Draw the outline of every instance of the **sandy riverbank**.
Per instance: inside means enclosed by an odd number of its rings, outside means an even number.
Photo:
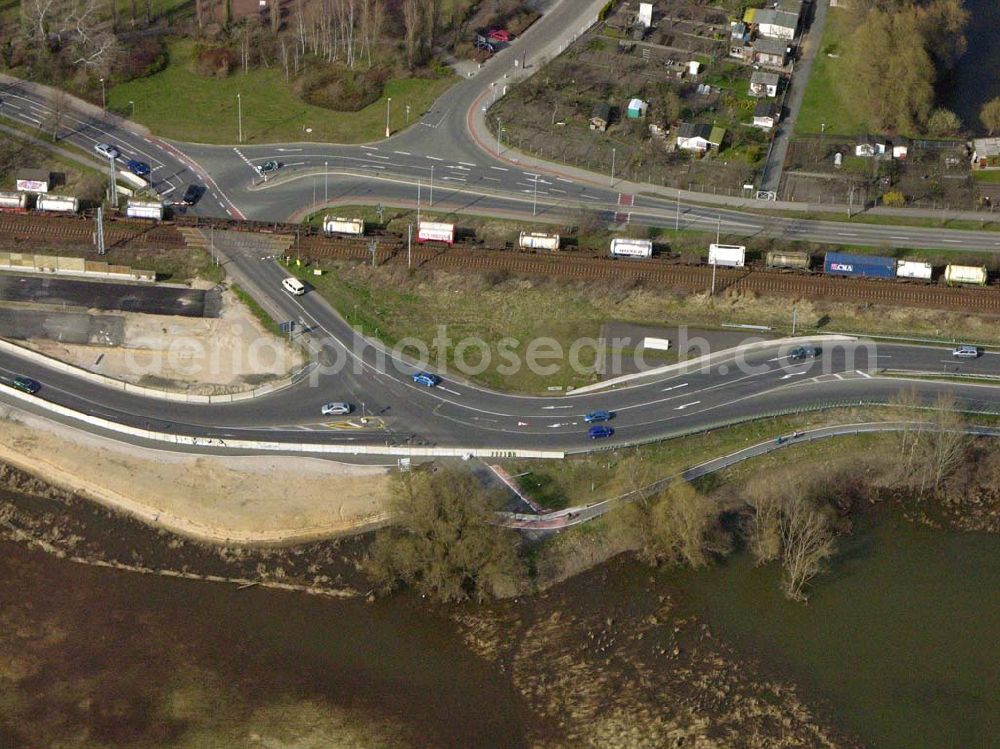
[[[382,522],[390,480],[385,466],[357,466],[304,457],[260,456],[203,456],[168,452],[124,444],[18,411],[7,411],[8,417],[0,421],[0,460],[50,483],[121,511],[150,524],[193,538],[216,543],[250,544],[299,542],[357,531]]]

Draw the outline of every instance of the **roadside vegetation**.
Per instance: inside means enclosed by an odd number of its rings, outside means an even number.
[[[0,142],[0,184],[13,185],[18,169],[45,169],[50,172],[53,180],[52,192],[56,194],[65,194],[77,196],[82,200],[101,200],[107,187],[107,178],[96,170],[82,165],[72,160],[46,150],[41,146],[32,142],[29,137],[21,137],[13,133],[3,132]]]

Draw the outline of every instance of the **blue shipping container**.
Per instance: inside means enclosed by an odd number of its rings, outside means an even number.
[[[895,278],[897,264],[894,258],[875,256],[852,255],[840,253],[828,252],[825,256],[824,269],[827,274],[885,278]]]

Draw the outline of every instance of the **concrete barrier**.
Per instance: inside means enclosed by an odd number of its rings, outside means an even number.
[[[313,364],[308,364],[289,377],[275,383],[269,383],[249,391],[216,395],[204,395],[175,392],[136,385],[66,363],[6,340],[0,338],[0,352],[6,352],[24,358],[41,365],[112,389],[152,398],[177,402],[211,404],[225,404],[258,398],[286,388],[302,377],[312,368]]]
[[[401,457],[451,457],[559,459],[566,457],[563,451],[528,450],[493,448],[463,448],[403,446],[353,445],[311,443],[290,443],[170,434],[128,426],[99,417],[81,413],[72,409],[11,388],[7,388],[3,391],[10,397],[72,420],[91,425],[110,432],[151,441],[186,447],[265,452],[287,452],[314,455],[381,455]]]

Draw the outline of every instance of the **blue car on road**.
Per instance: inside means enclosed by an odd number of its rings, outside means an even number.
[[[428,387],[435,387],[441,382],[441,378],[432,374],[424,372],[418,372],[411,377],[414,383]]]
[[[597,439],[606,438],[612,436],[614,432],[612,427],[605,425],[594,425],[588,431],[588,435],[590,439]]]
[[[588,423],[592,423],[608,421],[613,417],[613,413],[605,410],[599,410],[590,412],[584,415],[584,421]]]
[[[151,171],[149,164],[138,160],[129,160],[127,163],[127,169],[137,176],[144,177],[149,175]]]

